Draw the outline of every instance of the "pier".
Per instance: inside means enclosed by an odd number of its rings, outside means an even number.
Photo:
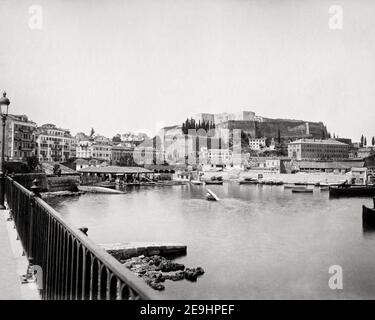
[[[166,257],[167,256],[177,256],[186,255],[187,250],[187,246],[182,244],[166,243],[128,243],[124,244],[118,243],[116,244],[105,244],[101,245],[106,251],[119,260],[124,260],[129,258],[136,257],[142,255],[146,256],[159,255]]]

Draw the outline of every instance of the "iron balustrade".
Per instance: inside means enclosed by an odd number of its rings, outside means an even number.
[[[131,300],[146,299],[154,299],[158,298],[152,289],[140,278],[135,275],[107,252],[92,241],[82,232],[63,220],[59,213],[40,198],[10,177],[6,177],[6,184],[5,191],[7,203],[25,253],[31,265],[42,267],[43,288],[39,288],[42,299],[59,299],[78,300],[85,299],[96,300],[127,299]]]

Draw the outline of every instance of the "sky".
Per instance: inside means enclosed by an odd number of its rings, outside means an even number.
[[[265,117],[298,119],[324,122],[331,133],[358,141],[362,133],[370,139],[375,135],[375,1],[285,0],[252,1],[248,0],[75,0],[0,0],[0,90],[6,90],[11,101],[10,113],[25,114],[39,125],[47,123],[70,129],[73,134],[81,131],[89,133],[92,127],[99,133],[110,137],[130,130],[154,133],[161,127],[181,123],[189,116],[202,112],[214,113],[250,110]],[[333,29],[328,26],[334,14],[328,10],[334,4],[342,7],[342,29]],[[35,20],[36,12],[31,5],[38,5],[42,10],[42,19]]]

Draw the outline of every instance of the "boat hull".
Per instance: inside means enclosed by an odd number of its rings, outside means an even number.
[[[375,209],[372,209],[367,207],[363,205],[362,208],[362,221],[364,226],[366,227],[370,227],[375,228]]]
[[[205,181],[205,184],[208,185],[222,185],[223,183],[223,181]]]
[[[242,180],[244,181],[239,181],[239,184],[252,184],[250,185],[258,184],[258,181],[248,181]]]
[[[292,192],[295,193],[313,193],[313,190],[311,189],[292,189]]]
[[[350,187],[352,186],[336,187],[331,187],[333,186],[329,187],[329,192],[330,196],[337,197],[344,196],[342,197],[347,197],[374,196],[375,194],[375,186],[358,186]]]

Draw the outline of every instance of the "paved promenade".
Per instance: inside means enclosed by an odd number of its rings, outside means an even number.
[[[0,300],[21,300],[25,299],[34,300],[39,299],[38,291],[29,284],[21,284],[21,275],[25,273],[27,266],[27,259],[22,254],[22,247],[19,241],[16,240],[16,233],[14,228],[13,230],[13,222],[7,222],[6,220],[8,216],[8,210],[1,210],[0,213]]]

